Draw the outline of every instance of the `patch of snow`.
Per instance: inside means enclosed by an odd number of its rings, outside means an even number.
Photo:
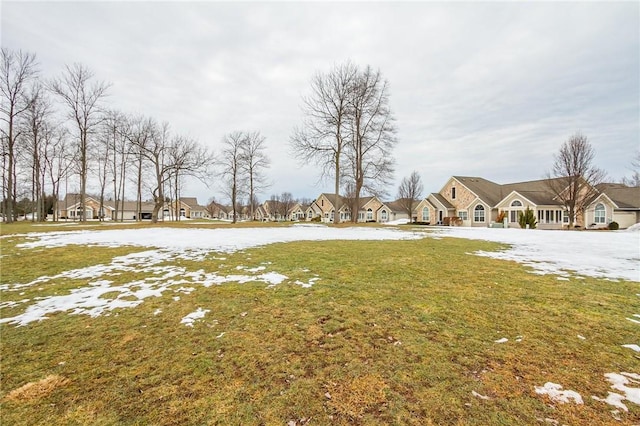
[[[585,337],[581,335],[577,335],[578,338],[582,340],[586,340],[586,337]]]
[[[636,352],[640,352],[640,346],[636,344],[625,344],[627,345],[622,345],[622,347],[631,349]]]
[[[593,399],[610,404],[627,412],[629,408],[622,402],[625,401],[640,405],[640,387],[631,387],[628,385],[640,385],[640,375],[634,373],[622,372],[620,373],[608,373],[604,375],[612,385],[611,387],[616,390],[622,392],[622,394],[611,392],[609,392],[607,398],[603,399],[593,396]]]
[[[160,309],[156,309],[153,314],[155,316],[160,315],[158,314],[162,313],[162,310]]]
[[[627,232],[640,232],[640,223],[637,223],[633,225],[632,226],[627,228],[626,231]]]
[[[489,400],[490,398],[490,397],[483,395],[480,394],[475,391],[472,391],[472,395],[481,399],[485,400]]]
[[[536,386],[534,391],[538,394],[542,395],[547,394],[552,401],[562,403],[568,403],[572,400],[577,404],[583,404],[583,400],[580,394],[574,391],[570,390],[562,390],[563,386],[551,382],[547,382],[544,386],[540,387]]]
[[[531,267],[537,274],[554,274],[567,277],[567,271],[586,276],[599,278],[622,279],[640,282],[640,250],[640,232],[629,232],[625,231],[613,232],[544,230],[537,230],[461,227],[438,227],[432,228],[432,235],[490,241],[512,245],[507,250],[496,252],[477,251],[476,255],[519,262]]]
[[[508,342],[508,339],[506,338],[502,338],[498,340],[495,340],[495,343],[504,343]]]
[[[195,320],[203,318],[211,310],[207,309],[203,309],[199,307],[197,310],[187,315],[181,319],[181,323],[186,325],[185,326],[193,327]]]
[[[400,225],[407,224],[410,222],[409,219],[398,219],[396,220],[383,223],[385,225]]]
[[[310,278],[308,282],[305,282],[307,283],[297,280],[294,283],[294,284],[299,285],[304,288],[309,288],[313,286],[313,284],[317,281],[321,279],[317,277],[313,277],[315,278]]]

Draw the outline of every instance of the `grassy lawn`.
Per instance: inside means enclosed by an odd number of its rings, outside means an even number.
[[[477,250],[497,250],[500,245],[479,241],[427,238],[408,241],[341,241],[276,244],[226,255],[211,253],[203,261],[179,260],[164,262],[194,271],[234,274],[240,266],[265,268],[290,277],[284,283],[270,287],[261,282],[229,283],[207,287],[193,284],[194,291],[173,290],[147,299],[135,308],[118,309],[97,317],[59,313],[24,326],[1,324],[2,385],[0,395],[2,425],[92,424],[97,425],[310,424],[510,425],[515,424],[639,424],[640,406],[625,401],[630,412],[611,413],[615,408],[591,397],[605,398],[612,389],[604,373],[640,372],[640,360],[637,353],[620,345],[638,342],[638,325],[626,319],[640,312],[640,283],[590,279],[562,281],[553,276],[534,275],[518,264],[468,254]],[[54,276],[66,270],[110,262],[113,257],[144,250],[140,248],[71,247],[44,249],[15,248],[25,238],[8,233],[45,232],[47,228],[21,224],[2,227],[2,284],[27,283],[43,275]],[[1,303],[67,293],[93,280],[57,278],[45,283],[1,292]],[[534,391],[549,381],[581,393],[585,404],[558,403]],[[116,285],[139,279],[142,272],[133,271],[108,278]],[[209,310],[189,327],[180,321],[199,308]],[[24,311],[24,305],[0,309],[0,318],[12,317]],[[310,289],[294,283],[307,282],[318,277]]]

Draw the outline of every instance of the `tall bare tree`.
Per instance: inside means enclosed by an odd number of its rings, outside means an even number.
[[[67,130],[61,127],[53,129],[46,141],[45,157],[44,158],[48,175],[52,190],[53,204],[53,220],[58,221],[58,202],[60,194],[60,187],[62,179],[66,178],[75,160],[74,153],[70,148]]]
[[[414,207],[420,200],[424,188],[419,174],[417,171],[413,171],[409,177],[403,178],[399,187],[397,196],[399,204],[407,213],[410,220],[411,221],[413,217],[412,215]]]
[[[266,153],[265,138],[258,132],[252,132],[245,135],[245,141],[242,148],[243,154],[242,160],[245,173],[248,181],[249,213],[252,220],[255,219],[254,215],[256,194],[267,188],[266,176],[263,174],[264,170],[270,166],[270,161]]]
[[[320,166],[322,177],[334,176],[334,197],[336,204],[341,202],[340,191],[343,173],[341,169],[347,144],[349,115],[352,111],[350,104],[352,99],[353,90],[357,79],[358,69],[352,62],[337,65],[327,73],[316,73],[311,82],[311,94],[303,98],[303,113],[305,117],[302,127],[294,129],[290,142],[294,153],[300,160],[306,164],[314,163]],[[335,223],[339,223],[339,215],[335,214]],[[336,205],[336,212],[342,206]]]
[[[69,117],[74,123],[77,128],[80,184],[80,203],[83,207],[80,221],[86,221],[85,201],[88,170],[88,160],[90,136],[100,122],[100,112],[101,102],[106,95],[110,85],[102,81],[93,81],[94,74],[86,66],[77,63],[71,66],[67,66],[62,76],[54,79],[50,82],[50,90],[60,97],[67,108]]]
[[[29,105],[22,118],[21,123],[23,129],[21,137],[25,140],[22,144],[25,148],[23,153],[29,157],[25,159],[31,170],[31,198],[34,203],[35,213],[32,218],[33,221],[46,221],[45,196],[44,190],[46,174],[46,163],[44,160],[46,148],[47,140],[52,137],[52,127],[49,121],[51,113],[51,105],[49,99],[46,97],[45,90],[39,82],[35,82],[32,86],[29,92]]]
[[[2,116],[3,125],[1,129],[3,142],[3,167],[3,188],[3,201],[5,205],[4,213],[6,222],[13,222],[15,214],[14,210],[16,201],[16,142],[18,138],[17,125],[17,118],[29,108],[29,102],[27,91],[29,85],[37,76],[38,71],[35,55],[20,50],[16,51],[2,48],[0,52],[0,92],[2,96],[0,104],[0,112]]]
[[[111,182],[113,186],[113,197],[114,205],[113,220],[117,222],[119,213],[123,213],[124,194],[126,182],[126,170],[131,152],[132,148],[130,143],[131,123],[123,113],[113,110],[107,110],[103,115],[103,124],[102,143],[109,146],[106,149],[110,154],[107,160],[108,166],[108,173],[111,178]],[[105,170],[105,177],[107,173]]]
[[[350,165],[348,175],[354,184],[354,196],[352,200],[352,221],[357,221],[358,206],[362,190],[366,190],[370,194],[380,195],[384,194],[384,187],[391,178],[394,172],[392,151],[396,143],[394,119],[389,104],[388,82],[383,80],[380,70],[375,71],[368,65],[363,71],[358,73],[349,104],[351,111],[348,117],[350,128],[349,148],[347,155]]]
[[[573,135],[563,143],[557,155],[555,155],[552,170],[547,176],[547,186],[553,193],[556,199],[562,203],[568,212],[572,228],[576,224],[577,216],[582,214],[590,198],[597,193],[596,185],[602,182],[606,175],[604,171],[594,166],[593,162],[595,155],[593,148],[586,136],[578,132]]]
[[[230,198],[232,206],[232,222],[236,224],[238,216],[238,201],[244,192],[245,182],[243,171],[244,167],[243,162],[243,149],[246,137],[244,133],[239,131],[235,131],[224,136],[223,143],[223,147],[220,159],[222,170],[222,174],[226,182],[225,190],[228,194]]]

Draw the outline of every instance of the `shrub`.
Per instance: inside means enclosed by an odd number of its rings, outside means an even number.
[[[609,222],[608,229],[611,230],[618,230],[619,228],[619,224],[617,222],[613,221],[610,224]]]
[[[506,211],[500,211],[496,219],[496,222],[501,223],[503,222],[506,216]]]
[[[527,206],[524,212],[519,212],[518,217],[518,222],[522,228],[527,228],[527,224],[530,229],[536,229],[537,221],[532,210]]]

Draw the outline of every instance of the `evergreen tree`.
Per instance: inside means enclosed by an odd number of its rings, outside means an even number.
[[[536,229],[537,221],[532,210],[527,206],[524,212],[519,212],[518,217],[518,222],[523,229],[528,227],[529,225],[529,229]]]

